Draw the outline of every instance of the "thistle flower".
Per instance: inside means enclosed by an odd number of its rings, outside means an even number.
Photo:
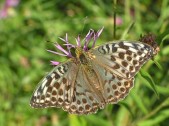
[[[56,42],[55,41],[54,45],[60,52],[53,51],[51,50],[47,50],[47,51],[52,53],[55,54],[62,56],[69,57],[67,58],[71,58],[74,56],[72,55],[70,50],[73,48],[82,48],[86,53],[89,49],[89,45],[91,41],[93,42],[92,45],[91,49],[92,47],[93,49],[97,40],[101,34],[104,28],[103,26],[101,29],[96,32],[92,29],[89,30],[89,31],[83,40],[81,41],[80,35],[77,36],[77,38],[75,38],[76,42],[76,45],[71,44],[68,39],[68,35],[66,34],[65,38],[61,38],[59,37],[60,40],[64,42],[63,46],[66,46],[66,49],[65,49],[60,45]],[[55,61],[50,61],[52,65],[57,65],[61,62]],[[84,43],[84,44],[81,43],[85,42]]]

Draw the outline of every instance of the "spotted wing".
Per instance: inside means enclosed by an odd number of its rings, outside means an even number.
[[[89,81],[89,77],[83,68],[84,67],[80,67],[78,73],[75,83],[74,96],[72,102],[68,105],[67,105],[62,108],[72,114],[87,114],[96,113],[99,108],[103,109],[105,104],[104,99],[100,97],[103,97],[98,94],[102,92],[96,92],[94,88]]]
[[[114,42],[102,45],[93,49],[89,51],[89,54],[92,60],[91,61],[93,68],[96,73],[98,73],[98,78],[99,78],[103,81],[102,86],[103,87],[102,94],[105,100],[106,104],[111,103],[115,103],[124,98],[127,96],[131,88],[133,87],[134,83],[134,77],[141,67],[147,60],[153,56],[153,48],[150,46],[146,44],[140,42],[136,42],[120,41],[116,41],[118,42]]]
[[[104,106],[103,99],[99,99],[101,98],[95,92],[93,87],[91,87],[88,76],[83,68],[78,66],[72,62],[66,62],[68,63],[61,64],[55,67],[47,76],[43,78],[38,87],[35,91],[31,99],[30,104],[32,107],[36,108],[57,107],[61,108],[61,107],[66,111],[73,114],[84,114],[95,113],[99,108],[103,108]]]
[[[30,101],[30,105],[35,108],[39,108],[54,107],[61,107],[63,106],[71,103],[74,89],[73,84],[75,83],[76,75],[78,70],[78,66],[74,63],[70,61],[63,63],[57,66],[40,81],[39,85],[35,91],[34,92],[32,97]]]
[[[102,95],[104,98],[105,104],[111,104],[109,103],[113,104],[116,103],[121,100],[125,98],[129,93],[129,92],[133,86],[134,84],[134,78],[126,79],[119,76],[118,76],[111,71],[98,64],[96,63],[98,62],[92,62],[92,64],[94,71],[98,73],[98,79],[99,77],[101,81],[102,80],[103,84],[102,82],[103,91],[102,89]]]
[[[91,50],[90,51],[91,54],[94,55],[93,61],[95,62],[106,69],[107,70],[108,70],[115,75],[120,77],[122,78],[129,79],[134,77],[144,63],[153,56],[153,49],[151,46],[144,43],[139,42],[119,41],[115,41],[117,42],[113,42],[102,45]]]

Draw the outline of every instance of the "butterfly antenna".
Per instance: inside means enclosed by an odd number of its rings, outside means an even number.
[[[88,17],[86,16],[83,21],[83,27],[81,32],[80,35],[81,36],[84,30],[86,23],[88,19]],[[82,41],[82,44],[85,40],[85,37]]]
[[[83,32],[86,24],[86,22],[88,18],[87,16],[85,17],[83,23],[84,21],[82,30],[80,34],[81,36]]]

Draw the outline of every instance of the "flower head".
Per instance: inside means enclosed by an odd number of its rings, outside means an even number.
[[[71,44],[68,40],[68,35],[66,34],[65,38],[61,38],[59,37],[60,40],[64,42],[63,46],[66,46],[66,49],[65,49],[60,45],[56,42],[55,41],[54,45],[60,52],[53,51],[51,50],[47,50],[47,51],[61,56],[65,56],[69,58],[71,58],[74,56],[72,55],[70,50],[73,48],[82,48],[85,52],[88,51],[89,47],[89,44],[92,40],[93,44],[92,42],[92,47],[90,48],[93,48],[94,47],[97,40],[101,34],[104,28],[103,26],[101,29],[96,32],[92,29],[89,30],[89,31],[83,40],[81,41],[80,35],[77,36],[77,38],[75,38],[76,42],[76,45]],[[56,61],[51,61],[52,65],[57,65],[60,63]],[[81,43],[85,42],[84,43],[84,44]]]

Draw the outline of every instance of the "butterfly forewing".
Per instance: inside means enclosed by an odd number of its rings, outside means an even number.
[[[102,45],[102,46],[97,47],[90,52],[94,55],[95,55],[95,58],[93,58],[94,62],[98,63],[99,64],[106,69],[110,71],[120,77],[125,78],[130,78],[134,77],[137,72],[138,72],[140,68],[148,59],[152,57],[152,51],[153,51],[152,47],[146,44],[144,44],[140,42],[131,42],[133,43],[126,41],[116,41],[118,42],[114,42]]]
[[[75,81],[77,72],[78,70],[78,66],[72,62],[71,61],[67,61],[69,62],[63,63],[57,66],[40,81],[39,85],[35,91],[34,92],[30,102],[30,105],[35,108],[55,107],[60,107],[67,104],[71,104],[70,103],[72,99],[74,89],[72,85]]]
[[[93,68],[97,72],[103,83],[102,84],[103,89],[102,94],[104,98],[106,103],[115,103],[124,98],[127,96],[131,88],[133,87],[134,83],[134,77],[141,67],[147,60],[153,56],[153,48],[150,46],[146,44],[139,42],[131,42],[133,43],[126,41],[118,41],[106,44],[105,44],[95,48],[89,51],[90,55],[93,55],[91,59]]]

